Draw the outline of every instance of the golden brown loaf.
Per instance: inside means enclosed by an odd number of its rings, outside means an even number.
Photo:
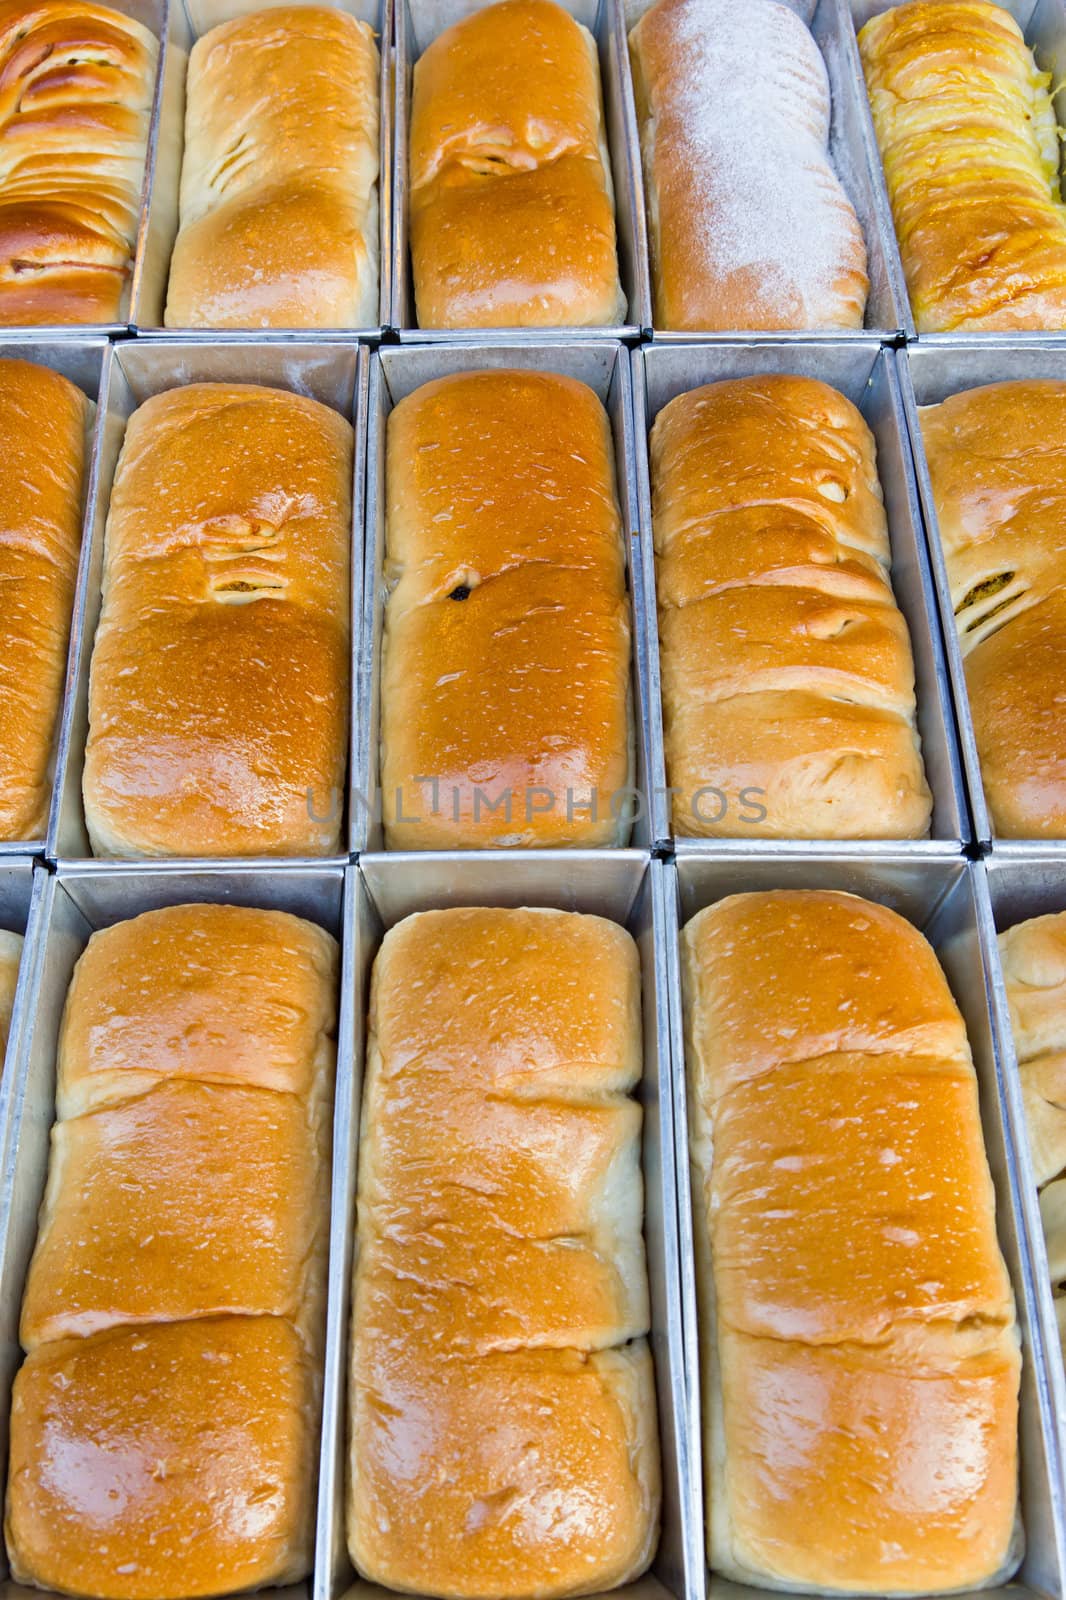
[[[68,638],[80,548],[89,401],[79,389],[53,370],[16,359],[0,361],[0,493],[4,531],[0,541],[0,582],[3,594],[3,645],[0,660],[0,840],[42,840],[46,829],[52,784],[52,760],[65,680]]]
[[[0,0],[0,324],[109,322],[122,314],[139,219],[158,44],[152,34],[133,18],[89,0]]]
[[[386,935],[373,970],[360,1163],[351,1363],[352,1432],[347,1537],[358,1572],[370,1581],[445,1597],[548,1597],[596,1592],[638,1575],[651,1560],[658,1528],[659,1466],[641,1222],[640,1109],[630,1097],[640,1075],[639,971],[635,944],[622,929],[599,918],[555,911],[463,909],[412,915]]]
[[[826,68],[815,42],[795,12],[773,0],[750,0],[742,8],[727,0],[655,0],[630,33],[630,51],[644,165],[656,326],[673,329],[808,329],[862,326],[867,287],[865,242],[855,213],[829,161],[830,94]]]
[[[400,402],[389,418],[387,437],[386,609],[381,682],[381,771],[386,840],[390,848],[622,844],[628,832],[626,787],[631,783],[630,643],[621,524],[615,499],[612,443],[606,413],[591,389],[567,377],[524,370],[451,375],[425,385]]]
[[[601,325],[621,322],[627,309],[618,278],[612,181],[605,139],[598,60],[592,35],[552,0],[506,0],[480,8],[435,39],[414,66],[409,167],[411,252],[418,322],[424,327]]]
[[[13,1574],[21,1582],[118,1600],[207,1595],[298,1580],[310,1570],[322,1349],[334,1056],[336,946],[320,928],[286,914],[228,906],[190,905],[148,913],[93,936],[70,985],[59,1044],[59,1104],[40,1230],[22,1307],[21,1338],[28,1355],[14,1389],[6,1533]]]
[[[205,856],[322,854],[339,849],[347,736],[352,428],[339,414],[307,397],[252,385],[198,384],[167,391],[142,405],[129,420],[112,494],[108,521],[101,617],[93,650],[84,788],[85,813],[93,849],[98,855]]]
[[[1066,381],[1023,380],[968,390],[919,411],[961,649],[986,801],[996,833],[1006,837],[1066,837],[1066,549]]]
[[[250,328],[359,327],[378,323],[378,200],[379,55],[370,26],[335,7],[300,5],[253,12],[222,24],[198,39],[190,55],[187,86],[185,146],[181,182],[181,224],[172,259],[165,322],[170,326]]]
[[[1008,1575],[1016,1558],[1018,1341],[1010,1283],[996,1241],[993,1191],[983,1146],[976,1080],[961,1019],[932,950],[911,925],[879,905],[837,892],[803,891],[733,895],[694,917],[682,935],[694,1224],[700,1309],[709,1559],[714,1569],[741,1582],[845,1593],[931,1592],[968,1587]]]
[[[998,943],[1017,1058],[1035,1176],[1040,1190],[1040,1206],[1060,1328],[1066,1336],[1066,912],[1036,917],[1001,933]]]
[[[677,397],[658,414],[650,440],[667,780],[672,789],[673,827],[678,835],[816,838],[915,837],[927,832],[931,806],[916,729],[913,669],[907,626],[895,603],[889,577],[889,543],[872,437],[859,413],[841,394],[814,379],[773,375],[714,383]]]
[[[3,1071],[23,943],[22,936],[0,929],[0,1076]]]
[[[1006,8],[980,0],[912,0],[871,19],[859,33],[859,45],[915,322],[919,332],[1066,328],[1066,216],[1060,204],[1058,132],[1049,91],[1051,75],[1039,72],[1017,24]]]

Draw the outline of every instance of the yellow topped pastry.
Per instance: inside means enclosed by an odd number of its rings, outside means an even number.
[[[986,0],[912,0],[871,19],[859,33],[859,45],[917,331],[1058,329],[1066,326],[1066,212],[1059,193],[1059,139],[1049,91],[1050,75],[1040,72],[1015,20],[1005,9]]]

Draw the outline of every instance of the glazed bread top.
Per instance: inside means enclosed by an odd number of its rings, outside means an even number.
[[[982,0],[910,0],[871,19],[859,33],[859,45],[917,331],[1058,329],[1066,326],[1066,223],[1059,192],[1060,143],[1050,96],[1050,75],[1039,72],[1017,23],[1005,8]]]
[[[653,269],[656,326],[668,329],[807,329],[862,326],[867,287],[865,243],[855,213],[829,160],[830,92],[823,56],[798,15],[776,0],[751,0],[740,9],[726,0],[656,0],[630,33],[630,51],[641,138]]]
[[[378,322],[379,55],[370,26],[330,6],[286,6],[242,15],[215,27],[196,41],[189,59],[185,143],[181,182],[181,226],[172,261],[165,321],[168,326],[227,327],[362,327]]]
[[[3,529],[0,539],[0,582],[3,594],[3,648],[0,654],[0,839],[33,841],[45,838],[52,787],[52,767],[66,671],[68,639],[80,549],[90,404],[80,389],[52,369],[16,359],[0,361],[0,501]]]
[[[228,904],[190,904],[151,911],[94,933],[73,972],[58,1040],[58,1106],[39,1230],[22,1304],[20,1338],[28,1354],[13,1388],[6,1536],[15,1581],[120,1600],[225,1594],[242,1587],[295,1582],[310,1572],[324,1326],[338,963],[337,943],[318,926],[288,914]]]
[[[153,35],[134,19],[91,0],[0,0],[0,324],[110,322],[121,316],[139,220],[158,45]]]
[[[961,1018],[934,952],[912,925],[881,905],[834,891],[776,891],[729,896],[697,914],[683,930],[690,1148],[695,1178],[711,1566],[737,1581],[841,1594],[914,1594],[1003,1579],[1016,1564],[1018,1337],[1010,1281],[996,1240],[994,1194],[984,1148],[976,1078]]]
[[[931,806],[917,737],[913,666],[908,631],[890,586],[888,533],[871,432],[850,400],[816,379],[771,374],[710,384],[675,397],[657,414],[650,440],[665,744],[675,832],[685,835],[791,837],[915,837],[928,830]]]
[[[1062,728],[1061,701],[1066,655],[1066,383],[1053,380],[1019,380],[961,392],[919,412],[965,670],[986,798],[996,831],[1006,837],[1066,837],[1066,742]]]
[[[409,163],[411,246],[418,320],[423,327],[609,324],[623,320],[626,305],[618,279],[612,187],[605,139],[597,51],[589,32],[552,0],[502,0],[482,7],[443,32],[425,50],[414,66]]]
[[[352,427],[337,411],[299,394],[249,384],[190,384],[155,396],[131,415],[118,465],[108,519],[102,607],[92,658],[89,731],[83,787],[90,839],[97,855],[319,855],[339,849],[348,710]]]

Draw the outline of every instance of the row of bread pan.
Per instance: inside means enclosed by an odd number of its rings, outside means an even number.
[[[864,331],[789,334],[715,333],[713,339],[834,342],[843,338],[892,339],[916,336],[855,39],[855,27],[886,6],[889,0],[790,0],[811,27],[826,62],[832,97],[830,156],[860,219],[867,245],[870,286]],[[263,0],[111,0],[151,28],[161,41],[134,263],[126,305],[119,323],[90,329],[13,328],[17,337],[134,331],[165,338],[212,337],[206,331],[161,328],[170,255],[177,226],[187,56],[194,39],[220,21],[258,8]],[[396,329],[403,340],[490,340],[502,337],[539,341],[553,329],[424,331],[415,325],[408,244],[408,138],[413,63],[437,34],[486,0],[397,0],[331,0],[373,25],[381,41],[381,108],[379,198],[380,319],[373,328],[331,331],[371,337]],[[654,328],[640,148],[626,33],[653,0],[561,0],[594,33],[599,55],[617,218],[620,273],[629,308],[622,326],[583,330],[587,335],[612,339],[642,335],[687,342],[698,335]],[[1055,83],[1066,80],[1066,0],[1004,0]],[[330,336],[330,330],[226,331],[213,337],[309,339]],[[1012,335],[984,335],[987,342],[1010,343]]]
[[[833,346],[663,346],[632,352],[615,343],[572,340],[555,343],[365,348],[345,341],[300,345],[133,341],[107,347],[74,341],[16,347],[65,371],[99,402],[47,840],[6,846],[7,853],[43,853],[53,860],[84,861],[89,850],[81,798],[91,657],[100,601],[107,506],[125,422],[132,409],[158,391],[194,381],[260,382],[308,393],[353,418],[355,427],[351,595],[354,645],[346,855],[382,849],[381,796],[378,780],[380,676],[384,611],[385,437],[390,407],[406,394],[447,373],[490,368],[524,368],[565,373],[590,385],[607,407],[614,439],[617,495],[622,516],[633,642],[631,673],[635,752],[632,848],[664,851],[673,846],[663,746],[646,437],[655,414],[674,395],[713,380],[771,372],[813,374],[842,389],[861,409],[875,435],[890,527],[895,591],[910,628],[915,658],[919,731],[934,801],[931,837],[904,846],[918,853],[957,853],[970,835],[942,638],[917,501],[894,353],[861,341]],[[737,841],[678,840],[679,853],[737,848]],[[756,837],[754,826],[742,842],[755,853],[779,851],[780,840]],[[899,849],[899,843],[871,840],[857,847],[870,854]]]
[[[93,930],[164,905],[213,900],[276,908],[314,919],[339,937],[343,946],[331,1196],[328,1302],[314,1580],[308,1585],[315,1600],[333,1600],[357,1583],[344,1550],[347,1347],[364,1031],[370,967],[384,929],[414,911],[452,905],[548,905],[607,916],[633,932],[642,960],[645,1224],[663,1473],[663,1528],[659,1552],[641,1595],[702,1600],[707,1590],[702,1511],[702,1456],[678,947],[679,927],[701,907],[731,893],[770,888],[838,888],[883,902],[913,921],[935,944],[967,1023],[979,1079],[983,1125],[996,1193],[999,1232],[1017,1300],[1023,1347],[1021,1410],[1021,1497],[1027,1549],[1019,1580],[1033,1595],[1066,1594],[1063,1464],[1066,1426],[1063,1374],[1013,1063],[1003,1026],[986,868],[960,859],[919,862],[903,854],[879,861],[802,856],[760,861],[741,853],[679,864],[611,859],[588,851],[570,861],[445,853],[425,857],[369,856],[357,866],[326,865],[283,872],[248,866],[152,871],[130,866],[103,875],[14,861],[0,865],[0,923],[28,932],[0,1098],[0,1479],[4,1474],[11,1381],[19,1363],[18,1317],[47,1169],[59,1024],[72,969]],[[992,899],[1009,922],[1066,901],[1066,875],[1060,863],[993,863]]]
[[[392,41],[382,52],[379,324],[373,329],[336,330],[368,336],[398,332],[402,341],[434,342],[514,340],[536,342],[579,330],[531,328],[515,329],[428,330],[417,327],[408,240],[409,136],[413,65],[437,35],[487,0],[350,0],[328,0],[346,6],[378,29],[381,41]],[[125,325],[152,338],[220,337],[224,339],[330,337],[329,330],[232,330],[213,335],[206,330],[164,329],[161,325],[167,273],[177,222],[177,191],[182,143],[184,79],[188,50],[195,38],[222,19],[257,8],[262,0],[114,0],[123,9],[130,9],[164,38],[131,294]],[[793,0],[813,30],[827,64],[833,100],[831,156],[859,216],[867,243],[870,283],[865,329],[842,333],[796,334],[797,339],[867,338],[894,340],[910,328],[906,294],[879,167],[870,162],[871,132],[852,22],[843,0]],[[618,325],[580,330],[582,335],[616,341],[654,333],[640,147],[626,34],[650,0],[558,0],[593,34],[598,52],[616,215],[620,279],[627,302],[626,320]],[[654,329],[655,337],[693,338]]]

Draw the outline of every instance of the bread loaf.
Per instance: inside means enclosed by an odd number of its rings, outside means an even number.
[[[74,973],[59,1042],[59,1101],[47,1188],[22,1308],[21,1340],[28,1353],[13,1393],[6,1533],[13,1576],[21,1582],[114,1600],[227,1594],[236,1589],[297,1581],[310,1571],[320,1402],[334,1058],[336,946],[318,927],[286,914],[222,905],[190,905],[150,912],[94,935]]]
[[[888,536],[872,436],[858,411],[840,393],[811,378],[771,375],[715,383],[676,397],[657,415],[650,440],[666,763],[676,835],[815,838],[916,837],[927,831],[931,806],[916,729],[913,669],[908,632],[890,589]]]
[[[625,842],[631,810],[630,636],[621,525],[615,497],[613,449],[606,413],[591,389],[569,378],[530,370],[453,374],[426,384],[401,401],[389,416],[387,439],[386,569],[388,581],[381,680],[381,769],[386,842],[393,849],[615,844]]]
[[[364,327],[378,323],[378,239],[379,57],[371,27],[334,6],[294,5],[248,13],[214,27],[196,42],[189,58],[185,142],[181,182],[181,224],[172,259],[165,320],[168,326],[235,328]]]
[[[140,213],[158,46],[151,32],[131,17],[92,0],[0,0],[0,325],[35,323],[75,324],[110,322],[123,316]]]
[[[89,403],[79,388],[51,369],[19,360],[0,360],[0,502],[3,518],[0,556],[4,633],[0,664],[0,839],[33,841],[45,838],[52,787],[52,765],[66,673],[68,640],[80,549]]]
[[[1059,191],[1060,148],[1051,96],[1051,74],[1040,72],[1010,11],[987,0],[911,0],[870,19],[859,33],[859,46],[915,322],[919,332],[1066,328],[1066,222]]]
[[[960,643],[986,801],[996,833],[1005,837],[1066,837],[1066,734],[1062,717],[1066,650],[1066,553],[1061,532],[1066,510],[1066,381],[1026,380],[991,385],[957,394],[919,413]]]
[[[993,1189],[984,1152],[976,1080],[962,1022],[935,956],[913,926],[881,906],[835,891],[736,894],[699,913],[683,931],[682,947],[710,1565],[737,1582],[826,1593],[907,1594],[958,1590],[1006,1578],[1017,1563],[1017,1404],[1020,1358],[1011,1287],[996,1241]]]
[[[550,1597],[599,1591],[638,1575],[652,1559],[657,1532],[659,1465],[641,1222],[640,1109],[630,1097],[641,1071],[637,948],[623,929],[598,918],[554,911],[464,909],[413,915],[386,934],[373,970],[362,1122],[350,1376],[351,1436],[347,1542],[357,1570],[369,1581],[444,1597]]]
[[[410,239],[417,315],[421,327],[580,326],[621,323],[627,306],[618,278],[613,191],[604,127],[598,58],[591,34],[552,0],[503,0],[481,7],[437,36],[414,65],[409,166]]]
[[[829,160],[830,94],[826,69],[817,45],[796,13],[776,0],[750,0],[742,8],[727,0],[655,0],[630,33],[630,51],[642,149],[657,327],[682,330],[803,329],[862,327],[867,288],[865,243],[854,210]]]
[[[998,941],[1036,1181],[1040,1189],[1040,1208],[1060,1329],[1066,1343],[1066,912],[1035,917],[1001,933]]]
[[[335,854],[340,845],[348,708],[352,428],[329,407],[294,393],[247,384],[191,384],[156,395],[132,414],[118,465],[108,518],[101,616],[93,649],[83,793],[90,840],[97,855],[194,856]]]

